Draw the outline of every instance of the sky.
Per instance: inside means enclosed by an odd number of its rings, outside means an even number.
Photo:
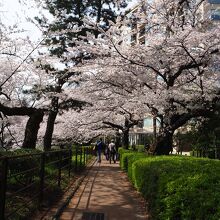
[[[26,18],[29,17],[33,19],[34,17],[39,15],[39,11],[34,2],[34,0],[0,0],[0,19],[3,23],[4,24],[8,26],[12,26],[17,23],[19,28],[25,29],[24,30],[23,36],[29,36],[31,40],[35,41],[39,41],[42,38],[40,30],[34,25],[29,22],[27,22]],[[136,4],[138,0],[129,0],[129,7],[133,7]]]
[[[0,0],[0,18],[3,23],[7,26],[12,26],[18,23],[18,27],[24,29],[24,36],[28,36],[32,38],[33,40],[37,40],[41,37],[40,30],[34,25],[29,22],[27,22],[26,18],[29,17],[33,18],[39,14],[39,13],[38,9],[31,4],[32,0],[27,0],[28,4],[24,5],[24,4],[19,3],[19,0]]]

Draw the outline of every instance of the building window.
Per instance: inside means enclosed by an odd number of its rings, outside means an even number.
[[[135,42],[136,44],[137,34],[132,34],[131,37],[131,42]]]
[[[152,118],[145,118],[144,121],[144,127],[147,128],[152,128],[153,127],[153,123]]]
[[[139,36],[140,37],[146,36],[145,35],[145,26],[144,25],[140,27]]]
[[[140,44],[144,45],[145,43],[145,36],[144,36],[140,38],[139,39],[139,44]]]

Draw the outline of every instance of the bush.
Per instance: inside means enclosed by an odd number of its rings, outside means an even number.
[[[10,151],[2,151],[0,152],[0,156],[9,156],[7,157],[13,156],[28,155],[24,157],[20,157],[12,159],[9,160],[9,175],[17,174],[18,173],[22,173],[31,169],[38,167],[39,161],[39,156],[34,156],[31,154],[40,153],[41,151],[34,149],[16,149],[18,150]],[[23,178],[23,181],[31,181],[36,172],[31,171],[20,175],[20,182]]]
[[[119,148],[118,151],[120,159],[120,165],[121,169],[127,171],[127,161],[126,154],[134,153],[132,152],[134,151],[123,149],[125,148]]]
[[[120,165],[121,169],[127,172],[128,170],[128,157],[129,155],[133,155],[133,152],[125,152],[127,153],[122,153],[124,154],[120,155]]]
[[[118,149],[118,152],[121,156],[123,153],[134,152],[131,150],[125,149],[121,147]]]
[[[136,145],[136,150],[139,152],[145,152],[145,148],[144,145]]]
[[[128,174],[129,179],[133,182],[132,175],[132,164],[136,161],[140,159],[146,158],[147,156],[148,155],[144,153],[140,153],[136,152],[137,153],[128,153],[123,156],[126,158],[126,170]]]
[[[42,151],[35,149],[15,149],[17,150],[9,151],[0,151],[0,157],[3,156],[13,156],[24,155],[38,153],[42,152]]]
[[[215,220],[220,219],[220,162],[215,160],[204,159],[184,157],[174,156],[176,157],[164,156],[159,157],[151,157],[137,160],[132,163],[132,167],[131,178],[136,188],[143,194],[144,198],[150,202],[150,209],[154,220],[164,220],[193,219],[197,220],[204,219]]]

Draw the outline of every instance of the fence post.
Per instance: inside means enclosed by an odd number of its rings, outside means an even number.
[[[77,165],[78,161],[77,163],[78,153],[78,147],[76,145],[75,150],[75,172],[77,172],[77,168],[78,164]]]
[[[83,149],[84,161],[84,167],[86,163],[86,155],[85,146]]]
[[[58,151],[60,152],[57,154],[59,154],[59,158],[58,171],[58,187],[62,186],[61,185],[61,176],[62,162],[62,151]]]
[[[69,149],[69,179],[71,174],[72,160],[72,149]]]
[[[86,164],[88,161],[88,147],[86,147]]]
[[[80,147],[80,170],[82,166],[82,147]]]
[[[39,196],[39,206],[38,204],[39,208],[43,200],[44,189],[44,185],[45,171],[45,156],[46,156],[44,152],[41,154],[41,158],[40,171],[40,177],[39,175],[40,179]]]
[[[0,219],[4,220],[5,218],[4,213],[5,215],[5,208],[6,198],[7,182],[8,166],[8,159],[9,158],[5,157],[2,162],[2,175],[1,177],[2,181],[1,179],[0,195]]]

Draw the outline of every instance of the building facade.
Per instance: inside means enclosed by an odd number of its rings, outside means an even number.
[[[220,21],[220,0],[208,0],[204,2],[202,6],[202,11],[203,19],[209,19],[213,21]]]

